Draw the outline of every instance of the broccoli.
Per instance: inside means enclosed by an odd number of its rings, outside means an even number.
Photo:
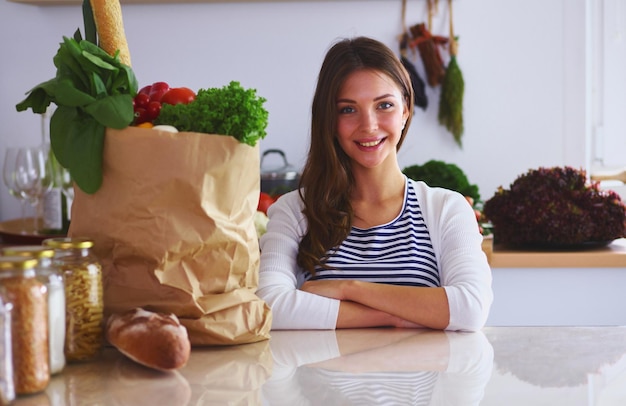
[[[475,202],[480,202],[480,197],[478,185],[470,184],[464,172],[457,165],[437,160],[431,160],[421,165],[416,165],[405,167],[402,171],[406,176],[414,180],[420,180],[432,187],[440,187],[456,191],[466,196],[472,197]]]
[[[241,142],[253,146],[261,139],[265,138],[268,121],[268,111],[264,108],[265,98],[257,96],[256,89],[244,89],[239,82],[231,81],[228,85],[221,88],[200,89],[197,93],[195,100],[189,104],[163,105],[159,115],[154,124],[166,124],[174,126],[180,131],[185,131],[214,134],[229,135],[234,137]]]

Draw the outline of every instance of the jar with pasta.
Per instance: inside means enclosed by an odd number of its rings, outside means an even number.
[[[54,256],[55,252],[53,248],[36,245],[26,245],[24,246],[16,246],[6,247],[2,249],[2,255],[9,256],[16,256],[31,257],[37,259],[38,263],[36,267],[36,276],[46,285],[48,292],[48,318],[50,370],[51,375],[61,372],[64,368],[66,363],[64,351],[65,335],[65,319],[66,305],[64,281],[61,273],[53,264],[52,260]]]
[[[11,328],[11,313],[13,305],[8,301],[8,297],[5,289],[0,286],[0,405],[9,405],[15,398],[15,390],[13,378],[14,369],[13,369],[11,337],[12,337]]]
[[[12,333],[11,348],[14,373],[13,378],[16,395],[32,394],[43,391],[48,385],[50,377],[48,346],[48,315],[47,290],[45,284],[36,278],[35,266],[37,265],[37,259],[15,256],[0,256],[0,286],[5,290],[8,300],[12,303],[11,328]]]
[[[100,355],[103,345],[103,303],[102,266],[91,250],[94,244],[92,240],[83,238],[62,238],[45,239],[42,246],[53,248],[55,252],[53,265],[62,272],[65,284],[66,310],[65,355],[67,362],[76,362],[93,360]]]

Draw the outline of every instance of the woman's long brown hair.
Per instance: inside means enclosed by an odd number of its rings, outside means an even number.
[[[330,48],[322,64],[312,105],[311,141],[307,160],[300,179],[300,194],[304,202],[303,213],[308,221],[308,228],[299,245],[297,260],[299,266],[314,275],[316,266],[324,267],[328,252],[339,245],[348,235],[352,226],[353,212],[350,200],[354,180],[352,173],[350,160],[338,143],[336,134],[338,110],[337,105],[337,95],[349,74],[357,70],[372,70],[383,73],[392,79],[399,87],[409,110],[409,116],[396,148],[400,148],[410,124],[414,108],[414,97],[409,75],[396,55],[383,43],[367,37],[340,40]]]

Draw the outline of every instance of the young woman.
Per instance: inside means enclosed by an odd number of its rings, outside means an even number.
[[[273,329],[324,329],[386,326],[462,330],[478,330],[485,324],[492,300],[491,271],[481,247],[482,240],[472,208],[460,193],[425,185],[407,178],[402,172],[396,155],[406,135],[413,113],[413,94],[409,76],[394,53],[385,45],[371,38],[360,37],[339,41],[330,48],[322,65],[312,106],[311,144],[298,190],[284,195],[270,207],[267,232],[261,239],[261,259],[258,295],[268,303],[273,313]]]

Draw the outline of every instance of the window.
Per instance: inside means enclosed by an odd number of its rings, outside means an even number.
[[[626,3],[622,0],[598,0],[591,2],[591,51],[589,57],[591,57],[592,83],[591,106],[592,134],[591,151],[592,167],[609,169],[626,168]]]

